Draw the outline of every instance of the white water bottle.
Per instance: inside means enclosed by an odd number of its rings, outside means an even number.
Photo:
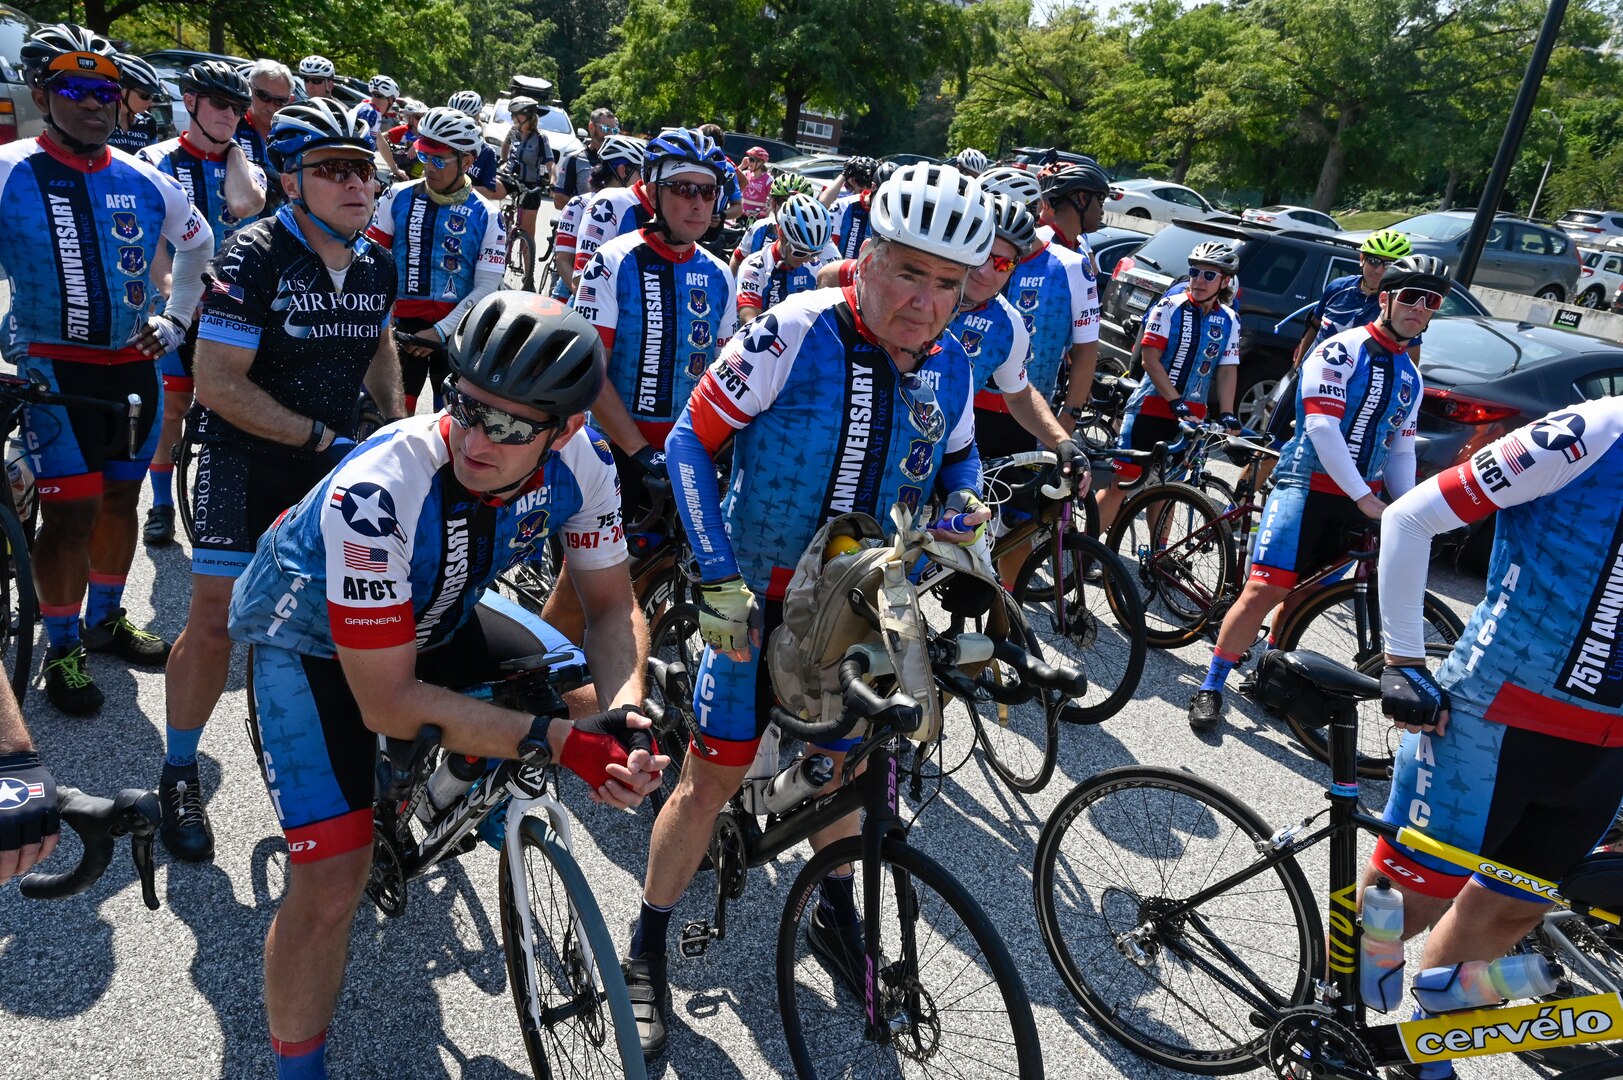
[[[456,754],[447,754],[425,784],[424,796],[416,810],[418,820],[425,823],[431,822],[442,810],[468,790],[472,784],[484,771],[484,758]]]
[[[770,814],[783,814],[804,802],[825,786],[833,776],[833,761],[829,756],[819,753],[812,753],[790,765],[771,780],[763,793],[764,810]]]
[[[741,787],[741,797],[747,811],[753,815],[759,816],[768,812],[764,804],[765,791],[779,771],[778,767],[781,736],[776,724],[768,726],[761,740],[755,757]]]
[[[1402,999],[1405,957],[1403,940],[1404,912],[1403,895],[1383,878],[1374,887],[1366,889],[1363,898],[1360,974],[1360,994],[1366,1006],[1384,1012],[1392,1011]]]

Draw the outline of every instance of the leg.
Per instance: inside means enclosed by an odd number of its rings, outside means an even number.
[[[163,821],[159,834],[166,848],[177,858],[190,862],[209,861],[214,855],[213,833],[201,797],[197,750],[202,731],[226,686],[232,649],[227,629],[228,610],[235,577],[193,573],[191,601],[186,625],[175,643],[166,672],[167,750],[160,781]]]
[[[1222,714],[1222,690],[1229,674],[1252,644],[1269,611],[1289,592],[1289,588],[1271,584],[1254,577],[1246,583],[1239,597],[1227,612],[1219,632],[1211,661],[1205,678],[1191,701],[1188,718],[1191,725],[1198,729],[1210,729],[1220,721]]]
[[[47,631],[46,688],[51,703],[60,711],[77,717],[98,713],[105,699],[89,674],[86,650],[81,642],[81,614],[89,572],[88,539],[100,510],[100,495],[64,501],[41,499],[40,521],[33,552],[33,571],[42,618]]]
[[[162,426],[149,470],[153,493],[153,506],[148,512],[142,538],[146,544],[161,545],[173,542],[175,511],[173,495],[174,448],[182,439],[184,418],[193,400],[193,382],[191,367],[195,338],[193,329],[180,349],[163,357],[160,366],[164,389]]]

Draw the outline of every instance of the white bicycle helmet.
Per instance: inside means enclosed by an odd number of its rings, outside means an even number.
[[[986,260],[996,234],[992,209],[978,182],[950,166],[918,162],[900,169],[878,189],[872,201],[871,228],[877,236],[967,267],[977,267]]]
[[[982,189],[990,195],[1003,195],[1029,209],[1041,199],[1041,185],[1033,174],[1011,166],[1001,166],[986,171],[978,177]]]
[[[406,97],[401,99],[400,106],[400,111],[403,117],[426,115],[430,110],[426,104],[418,99]]]
[[[483,105],[482,97],[476,92],[471,90],[461,90],[452,94],[447,102],[447,107],[464,113],[470,116],[476,117]]]
[[[1188,261],[1190,265],[1200,265],[1214,267],[1226,275],[1232,276],[1238,269],[1238,254],[1233,246],[1219,241],[1207,241],[1196,246],[1189,254]]]
[[[974,147],[965,147],[956,156],[956,160],[961,171],[967,172],[972,176],[977,176],[988,168],[989,163],[985,154]]]
[[[794,194],[788,198],[778,212],[776,219],[780,238],[793,255],[804,256],[816,255],[828,244],[831,228],[831,216],[827,208],[815,199],[805,194]]]
[[[443,145],[462,153],[475,153],[480,149],[482,138],[479,125],[473,118],[450,107],[439,107],[429,110],[418,125],[418,134],[420,138]]]
[[[302,77],[332,79],[335,75],[335,67],[332,61],[324,56],[316,55],[310,55],[301,59],[298,65],[298,72]]]
[[[398,98],[400,94],[400,89],[396,81],[386,75],[376,74],[369,79],[368,87],[369,95],[393,98]]]
[[[628,136],[614,134],[605,137],[597,151],[599,161],[610,163],[625,163],[631,165],[635,172],[641,172],[645,157],[643,143]]]

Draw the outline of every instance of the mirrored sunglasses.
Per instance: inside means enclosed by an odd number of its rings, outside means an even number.
[[[1010,273],[1018,264],[1018,259],[996,255],[991,255],[989,260],[994,270],[999,273]]]
[[[538,421],[519,417],[474,399],[462,392],[454,385],[454,377],[446,380],[443,391],[447,412],[458,426],[467,431],[477,424],[492,443],[500,445],[523,445],[532,443],[542,435],[562,427],[564,420]]]
[[[418,143],[417,157],[420,162],[436,169],[442,169],[447,167],[455,161],[455,153],[449,148],[440,146],[436,144],[426,144],[420,139]]]
[[[373,179],[377,168],[372,161],[357,159],[332,159],[303,166],[304,170],[313,173],[321,179],[340,184],[347,183],[352,177],[364,183]]]
[[[671,191],[680,198],[687,199],[701,199],[705,201],[713,201],[719,193],[720,187],[713,183],[699,183],[683,180],[661,182],[657,186]]]
[[[111,104],[119,101],[122,95],[122,88],[116,83],[103,80],[69,77],[58,77],[49,84],[51,92],[73,102],[80,102],[89,97],[103,105]]]
[[[1424,305],[1429,311],[1436,311],[1440,309],[1444,301],[1442,294],[1431,290],[1416,288],[1404,288],[1397,291],[1395,298],[1398,303],[1407,306],[1413,306]]]

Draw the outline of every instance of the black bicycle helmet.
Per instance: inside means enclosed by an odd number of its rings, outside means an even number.
[[[448,347],[449,366],[457,376],[502,399],[543,410],[560,419],[585,411],[595,401],[606,380],[606,361],[599,332],[586,318],[556,300],[537,294],[504,289],[488,295],[471,310],[454,333]]]
[[[179,82],[182,92],[204,95],[213,94],[245,104],[251,101],[252,93],[248,80],[237,68],[222,60],[205,60],[193,65],[182,76]]]
[[[1058,167],[1040,177],[1040,181],[1043,199],[1051,203],[1060,198],[1079,192],[1086,192],[1105,196],[1109,191],[1109,178],[1102,168],[1091,158],[1084,158],[1081,162]]]
[[[116,53],[114,59],[121,73],[121,84],[126,89],[133,89],[153,97],[157,97],[162,94],[161,80],[155,69],[142,58],[129,53]]]
[[[108,39],[81,26],[69,23],[61,23],[39,27],[23,44],[20,51],[20,64],[30,85],[41,86],[59,74],[93,75],[119,82],[121,78],[114,47]]]
[[[876,177],[880,162],[873,158],[859,155],[851,158],[846,162],[843,172],[853,185],[860,188],[871,188],[876,186]]]
[[[900,167],[896,161],[882,161],[874,171],[873,187],[876,189],[881,186],[897,172]]]
[[[1449,269],[1443,261],[1433,256],[1421,254],[1413,254],[1404,257],[1389,265],[1381,277],[1381,290],[1389,292],[1411,287],[1427,289],[1446,295],[1449,290]]]

